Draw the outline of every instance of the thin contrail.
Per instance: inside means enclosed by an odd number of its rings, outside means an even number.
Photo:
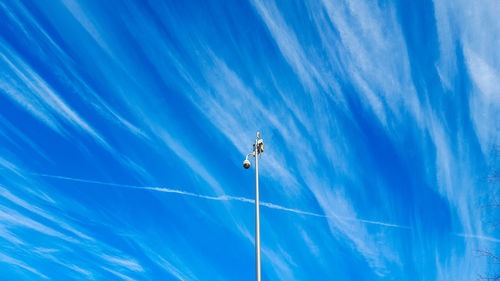
[[[465,238],[481,240],[497,243],[500,243],[500,239],[497,239],[492,237],[480,235],[471,234],[463,233],[454,233],[455,236],[457,236]]]
[[[104,185],[125,188],[147,190],[176,194],[204,199],[222,201],[237,201],[254,204],[256,200],[246,198],[227,195],[213,196],[206,195],[185,191],[167,188],[159,187],[139,186],[106,182],[77,178],[46,174],[32,173],[32,175],[43,177],[63,180],[86,183]],[[327,218],[331,218],[350,221],[355,221],[363,223],[397,228],[404,229],[410,229],[409,227],[400,225],[368,220],[356,218],[352,218],[337,216],[329,216],[301,210],[286,207],[266,202],[260,202],[260,206],[262,206],[273,209],[281,210],[298,214],[318,217]]]

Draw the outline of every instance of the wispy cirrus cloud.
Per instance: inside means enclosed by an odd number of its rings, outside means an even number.
[[[110,273],[123,280],[129,281],[133,281],[134,279],[127,275],[111,269],[107,267],[101,267],[101,268]]]
[[[26,270],[36,275],[41,278],[45,279],[49,279],[47,276],[39,272],[35,269],[27,265],[23,262],[2,253],[0,253],[0,261],[17,266]]]
[[[472,276],[484,263],[470,264],[468,250],[496,241],[489,239],[472,201],[485,192],[476,178],[489,147],[499,139],[495,121],[499,103],[494,86],[498,79],[498,58],[494,49],[498,25],[495,21],[498,5],[490,1],[481,6],[459,1],[453,4],[434,0],[434,10],[425,3],[412,4],[423,10],[407,8],[406,3],[320,1],[301,3],[255,1],[225,4],[205,2],[200,13],[190,4],[180,6],[166,2],[95,4],[65,1],[48,5],[1,2],[0,11],[8,23],[2,32],[11,34],[0,42],[0,88],[6,100],[15,104],[27,115],[26,124],[42,124],[66,140],[65,149],[78,145],[73,156],[94,154],[92,164],[79,160],[78,168],[58,162],[39,166],[50,174],[71,175],[73,183],[65,182],[58,189],[29,172],[32,162],[20,168],[0,156],[0,192],[2,217],[7,226],[0,229],[3,243],[17,245],[28,253],[35,240],[20,234],[21,230],[33,232],[49,241],[45,248],[59,248],[59,252],[38,251],[34,257],[50,260],[74,274],[98,279],[110,276],[127,280],[148,274],[155,266],[178,280],[203,279],[207,272],[217,272],[219,280],[232,274],[218,269],[227,261],[218,262],[195,245],[196,237],[182,245],[198,259],[194,261],[183,253],[172,233],[188,218],[172,216],[163,238],[151,241],[143,227],[159,211],[142,207],[144,224],[138,227],[125,214],[141,196],[127,197],[127,191],[103,189],[93,195],[110,192],[114,199],[98,204],[60,195],[73,193],[76,181],[155,191],[146,205],[159,201],[189,214],[198,214],[224,231],[225,244],[239,247],[242,259],[250,260],[253,237],[247,205],[230,202],[254,203],[247,188],[240,184],[242,176],[236,172],[256,130],[262,130],[267,145],[262,168],[264,198],[274,198],[261,205],[279,211],[263,217],[265,270],[275,279],[302,279],[310,274],[341,277],[344,269],[367,274],[350,278],[374,280],[414,271],[419,279],[464,280]],[[42,150],[47,148],[44,133],[23,134],[7,128],[1,138],[13,146]],[[181,205],[175,196],[161,196],[161,192],[220,202],[201,210],[198,204]],[[179,184],[190,187],[189,191],[145,186],[144,182]],[[350,263],[333,268],[308,264],[313,256],[327,262]],[[46,276],[53,276],[27,258],[23,262]],[[61,263],[73,251],[84,254],[72,263]],[[104,241],[124,239],[123,232],[133,237],[118,246]],[[12,40],[19,37],[31,47],[26,51]],[[89,181],[82,171],[95,174],[101,181]],[[129,182],[132,177],[136,185],[119,185],[111,182]],[[344,252],[343,261],[335,260],[338,250]],[[107,152],[105,156],[93,148],[94,143]],[[54,149],[44,157],[58,156]],[[435,18],[420,18],[435,12]],[[431,208],[434,216],[425,217]],[[0,120],[3,125],[16,122]],[[483,156],[476,150],[479,142]]]
[[[64,207],[61,202],[67,201],[59,196],[57,201],[47,200],[29,189],[42,185],[38,180],[29,177],[26,170],[11,162],[4,159],[1,163],[3,169],[0,178],[1,183],[0,190],[0,219],[3,223],[0,232],[0,237],[4,239],[1,246],[4,250],[3,262],[15,265],[46,279],[53,275],[44,268],[38,268],[40,261],[51,262],[68,270],[79,277],[84,276],[91,279],[101,276],[103,272],[95,271],[93,264],[95,259],[99,259],[101,264],[124,271],[143,272],[142,266],[133,259],[128,258],[119,250],[95,238],[73,221],[69,221]],[[23,257],[30,262],[30,267],[23,262],[16,259],[9,258],[9,256]],[[68,255],[74,255],[74,251],[79,253],[80,258],[75,258],[70,262],[66,261]],[[73,208],[77,209],[78,203],[73,202]],[[26,232],[31,233],[28,237],[21,234]],[[88,260],[89,255],[93,260]]]
[[[83,131],[106,149],[111,150],[110,146],[104,138],[63,101],[37,74],[32,72],[31,68],[26,65],[18,56],[8,50],[4,50],[4,54],[9,54],[10,58],[3,54],[1,56],[1,60],[5,66],[2,68],[4,76],[10,77],[10,82],[0,84],[0,88],[15,102],[52,129],[63,136],[69,137],[69,133],[63,124],[67,124],[79,131]],[[16,88],[12,86],[15,80],[17,85]]]

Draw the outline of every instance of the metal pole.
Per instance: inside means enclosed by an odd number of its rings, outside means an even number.
[[[261,281],[261,267],[260,244],[260,220],[259,205],[260,207],[259,198],[259,193],[258,164],[259,148],[258,144],[258,140],[256,140],[255,143],[255,181],[256,187],[255,185],[256,192],[255,203],[256,225],[255,229],[256,245],[255,243],[256,249],[256,279],[257,281]]]

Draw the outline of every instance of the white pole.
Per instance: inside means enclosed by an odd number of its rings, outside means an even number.
[[[261,281],[261,267],[260,244],[260,222],[259,205],[260,207],[259,200],[259,193],[258,164],[259,148],[258,144],[258,140],[256,140],[255,145],[255,179],[256,187],[255,185],[256,192],[255,203],[256,225],[255,229],[256,245],[255,243],[256,249],[256,279],[257,281]]]

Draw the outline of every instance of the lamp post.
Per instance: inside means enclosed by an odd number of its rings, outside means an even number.
[[[243,166],[246,170],[251,166],[250,162],[248,159],[249,156],[255,156],[255,194],[256,192],[255,201],[255,213],[256,217],[255,224],[255,236],[256,258],[256,280],[261,281],[261,266],[260,243],[260,229],[259,196],[258,166],[258,158],[264,150],[264,144],[261,138],[260,132],[257,132],[257,137],[253,146],[253,152],[247,155],[245,161],[243,162]]]

